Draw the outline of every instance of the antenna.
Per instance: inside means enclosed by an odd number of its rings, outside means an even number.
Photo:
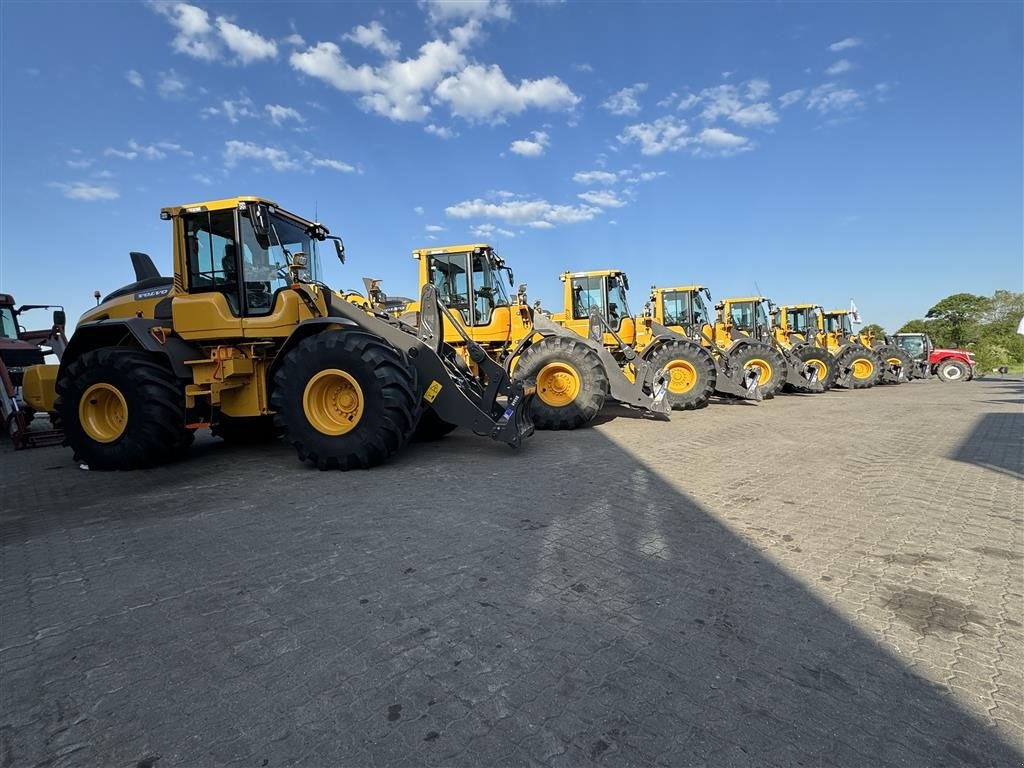
[[[760,296],[762,295],[760,289],[756,280],[754,281],[756,294],[754,295]]]

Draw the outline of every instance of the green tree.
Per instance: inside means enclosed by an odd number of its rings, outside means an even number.
[[[860,332],[866,334],[873,333],[876,340],[880,341],[884,340],[886,333],[885,329],[881,326],[875,323],[874,323],[863,326]]]
[[[966,293],[959,293],[944,298],[927,312],[926,318],[943,324],[950,343],[959,347],[976,340],[980,334],[979,327],[986,312],[990,310],[992,301],[987,297]]]
[[[903,326],[898,329],[897,333],[930,333],[929,323],[922,319],[913,319],[904,324]]]

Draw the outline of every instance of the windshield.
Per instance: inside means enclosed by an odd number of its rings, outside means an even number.
[[[271,311],[275,292],[291,284],[288,254],[306,253],[308,267],[298,271],[298,278],[305,283],[319,280],[319,257],[317,240],[309,235],[303,226],[293,220],[278,213],[271,214],[269,220],[272,225],[264,235],[257,234],[252,225],[248,212],[242,212],[241,222],[243,265],[243,277],[248,314],[266,314]]]
[[[500,306],[509,306],[510,303],[501,278],[502,274],[497,268],[492,257],[487,253],[472,254],[473,271],[472,281],[475,301],[476,324],[487,324],[490,320],[493,309]]]
[[[754,307],[753,302],[739,302],[730,304],[730,321],[737,329],[749,331],[753,329],[754,313]]]
[[[668,291],[663,293],[663,324],[667,326],[689,326],[689,317],[690,293],[683,291]]]
[[[786,312],[788,329],[792,332],[806,332],[808,325],[808,310],[804,309],[793,309]]]
[[[696,292],[692,294],[693,312],[693,321],[695,325],[706,325],[711,323],[710,314],[704,301],[700,294]]]
[[[913,358],[922,358],[925,354],[925,342],[923,337],[919,336],[900,336],[897,340],[899,346],[903,349]]]
[[[609,283],[609,293],[608,316],[609,322],[613,325],[617,324],[622,318],[630,316],[627,300],[625,283],[626,279],[624,275],[617,275],[608,277]]]
[[[767,329],[769,326],[767,313],[764,302],[759,302],[756,304],[755,319],[758,329]]]
[[[2,307],[0,310],[0,338],[18,339],[18,330],[17,325],[12,307]]]
[[[852,335],[852,327],[851,322],[849,316],[845,314],[841,316],[841,326],[842,330],[845,335]]]

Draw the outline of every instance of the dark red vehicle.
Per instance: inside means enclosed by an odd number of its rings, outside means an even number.
[[[915,362],[912,378],[926,378],[931,375],[936,375],[941,381],[966,381],[972,379],[976,372],[976,365],[973,353],[962,349],[935,348],[929,336],[923,333],[899,333],[894,336],[895,343],[910,355]]]

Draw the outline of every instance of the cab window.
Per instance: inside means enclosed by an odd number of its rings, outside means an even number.
[[[193,293],[215,291],[224,294],[234,314],[239,314],[238,279],[238,260],[235,235],[234,211],[214,211],[184,215],[185,240],[188,268],[188,290]]]
[[[494,270],[488,253],[475,253],[470,256],[472,263],[472,286],[474,297],[474,324],[480,326],[489,324],[495,308],[501,306],[509,306],[509,301],[501,279],[501,273]]]
[[[0,337],[10,339],[18,339],[18,329],[13,310],[11,307],[0,308]]]
[[[684,326],[688,325],[689,315],[689,296],[686,292],[675,291],[664,293],[663,324],[667,326]]]
[[[751,302],[743,302],[730,305],[730,321],[736,328],[741,329],[748,330],[753,327],[753,314]]]
[[[802,332],[807,329],[806,314],[804,310],[791,310],[787,312],[787,322],[790,331],[798,332]]]
[[[459,312],[467,325],[472,324],[469,290],[469,282],[467,272],[467,253],[454,253],[452,254],[441,254],[432,256],[432,266],[433,284],[437,291],[439,301],[451,310]]]
[[[605,298],[604,279],[600,277],[584,277],[580,278],[571,278],[573,314],[574,319],[589,319],[591,307],[597,307],[599,314],[603,317],[607,317]]]

